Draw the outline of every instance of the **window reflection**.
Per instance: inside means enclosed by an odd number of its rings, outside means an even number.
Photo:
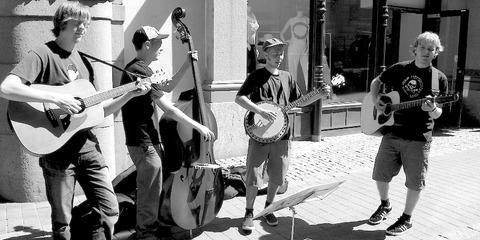
[[[297,81],[303,93],[307,91],[309,84],[308,77],[309,35],[310,29],[309,8],[310,0],[249,0],[248,4],[255,14],[259,27],[257,31],[257,44],[258,56],[256,69],[264,67],[265,61],[265,56],[261,49],[263,42],[267,39],[274,37],[280,39],[289,44],[285,50],[285,57],[279,69],[289,71]]]
[[[326,29],[325,54],[322,60],[324,68],[324,81],[333,87],[333,97],[324,103],[359,101],[361,102],[368,89],[369,80],[367,79],[368,71],[368,53],[371,40],[371,25],[372,9],[360,3],[369,0],[326,0],[327,9],[325,25]],[[264,67],[265,58],[261,48],[264,40],[275,37],[289,43],[285,53],[285,58],[279,69],[288,70],[297,81],[302,91],[307,92],[310,88],[310,82],[308,78],[309,59],[308,59],[310,47],[309,39],[310,25],[309,27],[310,0],[249,0],[248,4],[255,15],[259,25],[256,35],[256,44],[258,52],[256,68]]]
[[[362,8],[361,4],[361,0],[327,0],[327,9],[326,32],[331,35],[331,46],[327,45],[328,50],[327,53],[331,53],[328,60],[331,65],[331,81],[333,93],[332,98],[326,101],[327,104],[332,103],[356,101],[362,101],[363,97],[366,93],[369,82],[367,78],[368,72],[368,54],[371,41],[371,24],[372,8]]]

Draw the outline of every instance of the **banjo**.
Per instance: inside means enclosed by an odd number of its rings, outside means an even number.
[[[254,140],[261,143],[270,143],[275,142],[282,138],[286,134],[289,124],[289,120],[287,114],[289,110],[300,105],[319,100],[323,96],[329,95],[321,87],[310,92],[298,99],[290,103],[285,106],[281,106],[271,101],[261,101],[256,104],[263,109],[272,111],[276,113],[276,117],[274,121],[269,121],[258,114],[249,111],[245,114],[244,121],[244,127],[248,136]]]

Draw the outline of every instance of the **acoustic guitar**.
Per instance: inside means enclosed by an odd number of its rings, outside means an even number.
[[[85,129],[91,128],[103,122],[104,118],[103,104],[98,104],[108,99],[117,97],[123,94],[136,89],[139,83],[135,82],[130,83],[105,91],[97,92],[93,85],[86,79],[78,79],[67,84],[58,86],[39,84],[33,84],[29,86],[33,88],[51,92],[68,94],[72,95],[81,102],[82,111],[76,114],[69,114],[64,111],[55,104],[50,103],[9,101],[7,111],[8,120],[15,134],[23,146],[32,154],[38,156],[42,156],[52,153],[60,148],[74,135],[78,132]],[[161,72],[155,74],[148,78],[140,79],[140,83],[147,82],[156,83],[163,87],[167,81],[165,73]]]
[[[458,93],[451,95],[435,97],[425,98],[409,101],[404,102],[400,102],[400,97],[398,92],[393,91],[381,96],[381,100],[386,103],[386,107],[383,112],[378,110],[373,102],[371,93],[369,93],[364,97],[361,110],[361,131],[368,135],[380,135],[384,127],[391,126],[394,124],[394,119],[393,114],[395,111],[417,107],[420,107],[425,101],[430,100],[440,104],[445,103],[455,102],[460,98]]]
[[[254,140],[261,143],[270,143],[275,142],[282,138],[285,135],[289,125],[289,120],[287,114],[293,108],[307,103],[316,101],[329,94],[321,87],[310,92],[298,99],[290,103],[285,106],[281,106],[271,101],[261,101],[256,104],[263,109],[272,111],[276,113],[276,117],[273,121],[269,121],[258,114],[249,111],[245,114],[244,121],[244,127],[248,136]]]

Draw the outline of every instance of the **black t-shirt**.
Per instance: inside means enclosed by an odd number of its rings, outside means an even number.
[[[126,145],[129,146],[155,145],[160,143],[158,133],[155,127],[152,117],[154,113],[155,107],[152,97],[160,97],[164,93],[161,91],[157,91],[153,89],[147,94],[135,97],[127,102],[122,108],[122,113],[123,123],[126,139]],[[136,58],[126,65],[126,70],[133,73],[139,74],[146,77],[149,77],[154,74],[150,67],[144,62]],[[131,74],[123,73],[121,81],[122,85],[135,81],[136,77],[129,75]]]
[[[400,97],[400,102],[410,101],[423,98],[429,95],[434,96],[432,92],[432,67],[418,68],[413,61],[407,61],[398,63],[392,66],[380,75],[381,82],[385,83],[387,89],[398,92]],[[422,111],[420,107],[415,107],[407,109],[395,111],[394,114],[395,125],[387,129],[396,135],[405,139],[423,141],[427,141],[431,139],[431,130],[427,129],[427,123],[430,123],[428,112]],[[447,91],[447,79],[444,73],[438,70],[438,79],[439,95],[445,95]]]
[[[292,77],[290,73],[286,71],[280,70],[278,75],[274,75],[265,68],[261,68],[256,70],[249,75],[239,90],[236,96],[247,96],[254,104],[263,101],[272,101],[277,104],[284,106],[300,98],[301,93],[297,83]],[[283,138],[284,139],[289,139],[290,135],[290,129]]]
[[[81,56],[77,50],[70,52],[66,51],[58,46],[53,40],[33,50],[29,51],[22,60],[10,73],[15,75],[31,83],[37,84],[58,85],[63,85],[78,79],[88,79],[93,83],[93,70],[91,65],[88,60]],[[91,151],[97,143],[97,140],[89,130],[77,132],[62,148],[53,153],[62,156]]]

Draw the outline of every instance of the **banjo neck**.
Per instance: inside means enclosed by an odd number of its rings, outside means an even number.
[[[305,103],[310,101],[313,100],[315,101],[321,98],[322,94],[322,89],[320,88],[313,90],[296,100],[290,103],[285,106],[281,107],[283,112],[287,112],[292,109],[298,106],[305,104]]]

